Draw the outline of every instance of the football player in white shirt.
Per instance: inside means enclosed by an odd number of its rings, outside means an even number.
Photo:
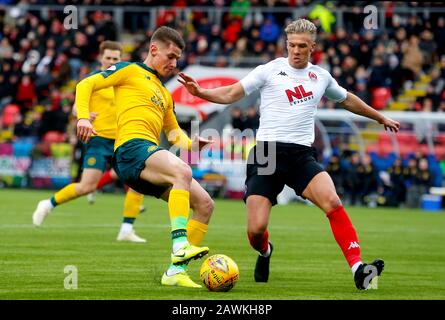
[[[267,229],[271,207],[277,203],[276,198],[286,184],[294,189],[296,193],[309,200],[324,211],[329,221],[334,237],[341,249],[352,271],[355,284],[358,289],[368,289],[373,278],[381,274],[384,267],[383,260],[377,259],[368,265],[361,260],[359,241],[355,230],[343,206],[330,176],[316,161],[312,144],[314,140],[314,120],[317,106],[320,100],[324,96],[339,103],[346,110],[372,119],[383,125],[385,129],[395,132],[399,130],[400,124],[375,110],[355,95],[340,87],[327,71],[309,62],[311,54],[314,50],[317,30],[313,23],[304,19],[299,19],[286,26],[288,57],[276,59],[264,65],[260,65],[240,81],[232,85],[209,89],[201,88],[194,79],[181,72],[179,80],[191,94],[215,103],[230,104],[259,89],[261,95],[260,116],[260,126],[257,133],[257,146],[250,152],[247,169],[245,201],[247,208],[248,220],[247,231],[251,246],[260,253],[255,266],[254,279],[258,282],[268,282],[270,258],[273,248],[268,238]],[[266,172],[268,164],[255,159],[261,155],[266,155],[269,161],[276,161],[274,173]]]

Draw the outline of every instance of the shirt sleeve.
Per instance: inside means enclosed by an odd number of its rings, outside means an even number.
[[[259,66],[258,66],[242,79],[240,81],[241,85],[242,85],[246,96],[259,89],[266,83],[267,77],[266,65],[261,65]]]
[[[342,102],[346,99],[347,95],[347,90],[339,85],[335,79],[329,74],[329,80],[328,85],[325,91],[324,96],[331,100],[335,101],[336,102]]]
[[[119,86],[125,81],[131,72],[131,67],[127,64],[123,65],[117,64],[102,72],[90,76],[80,81],[76,87],[76,96],[75,101],[77,112],[77,119],[89,119],[89,104],[91,96],[93,92],[99,90],[113,86]]]
[[[168,108],[164,120],[163,129],[169,142],[174,145],[176,145],[182,149],[191,150],[192,142],[188,136],[184,132],[180,127],[177,121],[176,116],[174,110],[174,104],[172,107]]]

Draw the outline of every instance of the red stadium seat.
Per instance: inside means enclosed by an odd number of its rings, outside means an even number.
[[[441,160],[445,160],[445,146],[436,146],[434,147],[436,159]]]
[[[389,154],[394,152],[395,151],[392,145],[393,144],[385,143],[377,143],[375,144],[369,144],[366,148],[366,152],[368,153],[372,152],[378,155],[378,156],[385,157]]]
[[[385,108],[387,104],[391,97],[391,92],[389,88],[383,87],[377,87],[379,88],[375,88],[372,92],[372,104],[371,102],[372,107],[378,110],[381,110]]]
[[[5,108],[3,114],[3,120],[2,122],[3,126],[8,127],[13,125],[15,120],[16,115],[20,112],[20,109],[18,105],[14,104],[7,104]]]
[[[43,142],[50,143],[58,143],[65,142],[66,136],[65,138],[65,134],[57,131],[49,131],[44,135],[43,140]]]

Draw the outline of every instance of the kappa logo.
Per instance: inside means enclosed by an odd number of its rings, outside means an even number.
[[[351,242],[350,243],[350,244],[348,248],[348,250],[355,248],[360,248],[360,245],[355,241]]]
[[[282,71],[281,71],[277,74],[283,76],[288,76],[286,72]]]

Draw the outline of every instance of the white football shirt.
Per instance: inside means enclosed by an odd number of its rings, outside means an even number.
[[[283,57],[274,60],[266,64],[258,66],[240,81],[247,96],[255,90],[260,90],[261,102],[259,109],[260,115],[260,125],[255,138],[259,141],[273,141],[298,144],[307,146],[311,146],[315,139],[314,125],[317,106],[323,96],[340,103],[346,99],[347,91],[339,85],[329,72],[309,62],[307,67],[303,69],[297,69],[290,66],[288,59]]]

